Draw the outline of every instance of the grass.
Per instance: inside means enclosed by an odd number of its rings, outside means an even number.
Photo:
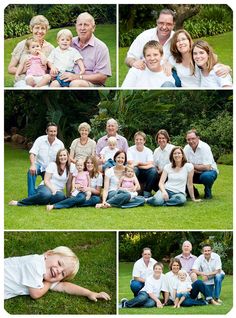
[[[107,46],[109,50],[110,54],[112,72],[112,76],[106,81],[106,87],[116,87],[116,24],[105,24],[103,25],[97,25],[96,27],[95,36],[104,42]],[[9,39],[4,40],[4,81],[5,87],[12,87],[14,83],[14,76],[9,74],[7,69],[9,63],[11,59],[11,54],[13,50],[18,43],[24,39],[29,37],[31,35],[27,35],[21,37]],[[61,29],[52,29],[47,32],[45,39],[56,47],[57,45],[56,38],[57,32]],[[76,35],[75,27],[68,27],[71,31],[74,36]]]
[[[164,315],[169,314],[181,315],[186,314],[186,315],[195,314],[201,315],[208,314],[214,315],[225,314],[229,312],[233,305],[233,277],[229,275],[226,275],[223,281],[221,297],[223,304],[222,306],[215,306],[211,305],[205,306],[183,307],[179,309],[175,309],[171,306],[164,307],[163,309],[151,308],[125,308],[119,309],[119,314],[156,314]],[[119,267],[119,302],[122,298],[126,298],[130,299],[134,297],[130,289],[130,282],[133,265],[133,263],[120,262]],[[169,270],[165,267],[164,271],[165,273]]]
[[[104,301],[92,302],[85,297],[81,297],[50,291],[41,298],[35,301],[28,296],[19,296],[5,301],[5,310],[11,314],[30,314],[32,315],[39,314],[116,314],[116,232],[5,232],[4,243],[5,241],[5,257],[20,256],[32,254],[42,254],[48,250],[62,245],[67,246],[73,250],[79,258],[80,262],[80,268],[78,273],[72,282],[81,286],[97,292],[104,291],[111,295],[112,299],[108,302]]]
[[[5,147],[5,208],[5,229],[79,229],[117,229],[121,230],[130,229],[148,230],[149,229],[174,229],[179,230],[184,229],[195,230],[193,229],[210,230],[215,229],[222,230],[232,229],[232,223],[233,209],[232,202],[233,186],[232,188],[233,166],[219,165],[220,174],[213,187],[213,199],[196,203],[189,201],[182,207],[153,207],[146,205],[142,207],[126,209],[111,208],[109,209],[95,209],[94,207],[76,208],[46,211],[45,206],[34,206],[24,207],[8,206],[8,202],[13,199],[18,200],[26,197],[27,186],[26,175],[29,165],[28,153],[26,150],[18,149],[11,144],[6,144]],[[198,188],[201,194],[203,194],[203,186],[199,184]]]
[[[209,37],[201,38],[208,42],[211,45],[218,56],[219,61],[224,64],[230,66],[232,70],[233,68],[233,32],[228,32],[226,33]],[[129,48],[125,47],[126,48],[119,48],[119,86],[121,86],[123,82],[128,71],[128,68],[124,62],[126,57],[127,52]]]

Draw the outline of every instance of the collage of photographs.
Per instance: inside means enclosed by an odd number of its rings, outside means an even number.
[[[109,3],[105,1],[69,1],[49,3],[14,1],[3,6],[4,26],[4,98],[4,217],[2,233],[4,241],[2,265],[4,278],[2,292],[1,317],[37,315],[88,315],[109,316],[152,315],[181,316],[226,315],[233,318],[233,244],[234,238],[233,193],[233,9],[229,4],[163,3],[140,3],[116,0]]]

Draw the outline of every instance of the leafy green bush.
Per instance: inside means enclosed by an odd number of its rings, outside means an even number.
[[[224,154],[219,157],[217,161],[218,164],[231,165],[233,165],[233,153],[227,153],[229,154]]]
[[[46,17],[49,21],[51,28],[56,28],[74,25],[75,21],[76,21],[77,13],[74,9],[73,11],[74,6],[72,5],[63,4],[59,4],[51,7],[49,9],[45,14]]]
[[[134,40],[143,30],[139,28],[135,29],[131,29],[130,31],[123,33],[120,34],[119,41],[119,46],[122,47],[129,47]]]
[[[190,34],[192,38],[198,38],[206,36],[212,36],[217,34],[221,34],[230,31],[232,31],[233,27],[231,22],[223,21],[219,24],[218,22],[213,20],[203,19],[204,20],[200,20],[194,21],[188,20],[184,22],[184,29],[186,29]]]

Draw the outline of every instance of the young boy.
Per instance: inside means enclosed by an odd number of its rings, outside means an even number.
[[[66,281],[73,279],[79,268],[79,261],[77,257],[68,247],[61,246],[51,250],[50,250],[41,255],[36,254],[17,257],[12,257],[4,259],[4,299],[9,299],[21,295],[30,295],[32,299],[37,299],[43,296],[50,288],[52,291],[63,292],[78,296],[84,296],[91,300],[96,301],[99,299],[110,300],[110,296],[104,292],[97,293],[69,282]]]
[[[48,65],[51,70],[51,75],[55,77],[55,79],[50,85],[50,87],[69,87],[71,82],[62,80],[60,77],[64,72],[73,72],[74,64],[78,64],[80,71],[80,75],[85,74],[85,69],[83,61],[83,58],[77,49],[70,47],[72,40],[73,36],[70,30],[66,29],[61,29],[57,34],[57,41],[59,46],[57,48],[53,49],[48,58]]]
[[[192,288],[191,281],[186,271],[182,270],[179,270],[178,275],[178,280],[174,287],[174,296],[175,294],[174,308],[180,308],[180,306],[184,300],[188,297],[190,297],[190,292]]]
[[[100,159],[102,163],[102,171],[104,171],[109,168],[113,167],[115,164],[114,160],[113,160],[115,153],[119,150],[117,147],[117,142],[116,137],[111,136],[111,137],[108,138],[108,146],[103,147],[100,153]]]

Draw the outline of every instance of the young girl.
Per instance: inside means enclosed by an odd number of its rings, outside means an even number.
[[[25,81],[27,86],[28,85],[34,87],[41,87],[46,85],[50,82],[51,76],[48,74],[46,74],[47,66],[47,60],[46,56],[42,53],[41,48],[40,42],[36,39],[34,38],[30,38],[26,40],[25,45],[25,50],[27,51],[28,55],[22,60],[17,68],[15,76],[15,80],[18,81],[19,79],[19,73],[20,75],[25,67],[25,64],[30,62],[30,67],[27,69],[26,74]]]
[[[119,182],[119,188],[127,191],[130,192],[132,198],[136,197],[138,195],[137,191],[140,187],[138,180],[135,176],[134,169],[131,165],[127,165],[125,168],[125,175],[122,177],[121,178]]]
[[[50,86],[53,87],[69,87],[71,82],[62,80],[60,77],[64,72],[73,72],[74,64],[78,64],[80,71],[80,75],[85,74],[85,69],[83,61],[83,57],[81,55],[78,50],[70,46],[72,41],[73,36],[70,30],[66,29],[61,29],[57,34],[57,39],[58,47],[52,50],[52,51],[48,58],[48,65],[51,69],[51,74],[56,78],[52,82]]]
[[[193,60],[198,67],[200,68],[201,72],[200,71],[201,82],[200,86],[203,87],[210,87],[214,88],[221,87],[232,87],[232,79],[230,75],[228,74],[227,76],[223,77],[219,77],[216,73],[219,67],[218,60],[217,62],[217,57],[214,53],[213,50],[207,42],[201,40],[197,40],[193,45],[192,50],[192,56]]]
[[[71,195],[75,197],[80,191],[84,188],[90,187],[90,178],[89,173],[88,171],[84,171],[84,161],[81,159],[80,159],[76,161],[76,168],[77,170],[73,173],[72,184],[72,188]],[[86,200],[89,200],[91,197],[91,191],[86,191]]]
[[[175,299],[174,304],[174,308],[180,308],[180,306],[185,299],[189,297],[190,297],[190,292],[192,288],[190,277],[188,276],[186,271],[182,270],[179,270],[178,275],[178,279],[174,287],[174,297]]]

